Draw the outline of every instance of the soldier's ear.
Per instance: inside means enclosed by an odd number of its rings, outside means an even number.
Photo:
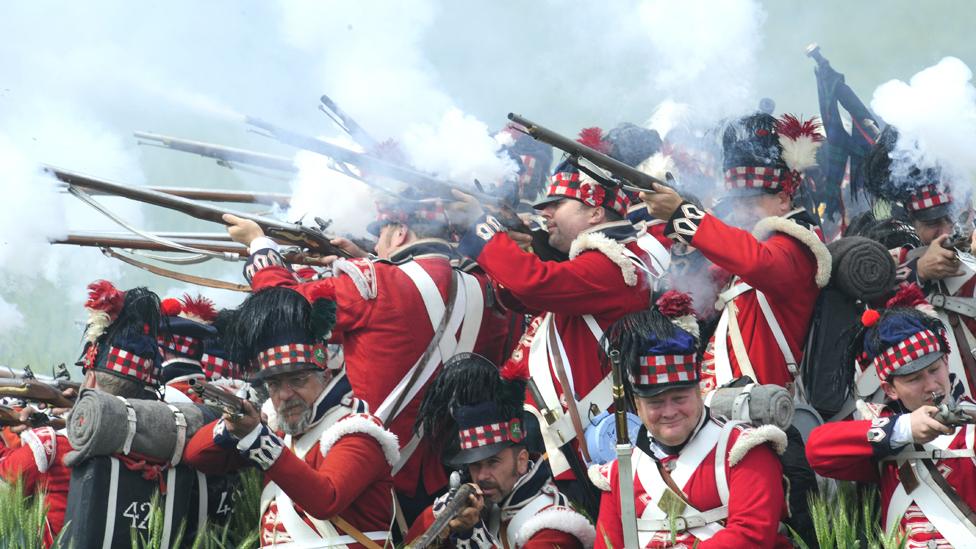
[[[530,457],[528,450],[524,447],[519,447],[516,457],[518,474],[522,475],[526,474],[528,470]]]
[[[881,381],[881,387],[884,392],[889,399],[894,400],[898,400],[899,398],[897,390],[894,388],[893,379],[891,384],[887,381]]]

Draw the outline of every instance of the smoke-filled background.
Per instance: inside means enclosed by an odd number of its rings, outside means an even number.
[[[499,157],[493,134],[512,110],[571,136],[583,126],[611,127],[620,122],[648,123],[663,131],[681,122],[709,123],[754,109],[760,97],[774,98],[778,111],[818,115],[813,65],[802,50],[814,40],[855,91],[884,118],[907,127],[913,138],[925,140],[964,174],[972,171],[973,128],[971,68],[976,62],[976,45],[970,39],[976,13],[966,1],[876,3],[640,0],[600,3],[562,1],[477,3],[422,0],[392,2],[304,0],[138,3],[108,0],[82,3],[37,1],[6,4],[0,26],[0,186],[4,208],[0,221],[0,363],[46,372],[54,363],[73,361],[79,351],[86,283],[108,277],[122,289],[145,284],[167,298],[191,289],[184,284],[151,276],[103,256],[96,250],[53,247],[46,240],[73,230],[118,230],[114,224],[62,192],[54,180],[38,174],[45,163],[129,184],[249,189],[295,193],[288,219],[316,215],[333,219],[338,230],[360,235],[373,212],[371,196],[360,185],[330,170],[324,158],[285,147],[247,130],[241,115],[257,116],[306,133],[349,143],[317,108],[319,95],[327,93],[379,139],[396,138],[414,166],[459,181],[491,181],[511,173],[512,163]],[[212,160],[139,145],[131,133],[139,129],[295,157],[300,172],[295,178],[270,178],[220,167]],[[126,220],[145,229],[215,231],[221,227],[122,200],[99,199]],[[192,271],[239,282],[240,263],[211,263]],[[234,305],[241,296],[230,292],[206,291],[220,305]],[[939,132],[939,124],[951,123],[951,136]]]

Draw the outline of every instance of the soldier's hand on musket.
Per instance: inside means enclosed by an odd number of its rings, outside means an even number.
[[[934,406],[921,406],[910,414],[910,421],[913,441],[918,444],[925,444],[944,434],[951,434],[954,430],[935,419],[935,416],[938,412],[938,408]]]
[[[239,438],[243,438],[252,432],[262,421],[262,417],[260,413],[250,401],[243,401],[244,413],[239,415],[232,415],[225,412],[223,415],[223,419],[226,425],[228,432]]]
[[[917,266],[918,275],[921,279],[929,281],[934,280],[939,280],[963,274],[956,251],[943,247],[943,243],[950,235],[941,235],[931,242],[926,251],[918,261]]]
[[[672,188],[654,183],[652,183],[654,193],[643,192],[639,193],[640,198],[647,206],[649,212],[654,218],[667,221],[677,211],[684,199]]]
[[[10,431],[15,434],[20,433],[32,428],[29,423],[29,421],[34,414],[40,413],[38,409],[30,405],[28,405],[18,411],[18,419],[23,423],[19,425],[11,426]]]
[[[347,253],[351,258],[364,258],[369,256],[369,253],[364,250],[347,238],[338,237],[330,240],[331,244]],[[315,258],[306,257],[304,261],[305,265],[314,265],[326,267],[331,265],[338,259],[338,255],[329,255]]]
[[[223,214],[222,219],[227,224],[227,232],[234,241],[248,246],[255,239],[265,236],[263,231],[259,225],[252,220],[238,217],[232,214]]]
[[[471,224],[484,215],[484,208],[475,197],[455,189],[451,192],[457,201],[447,204],[445,208],[449,219],[453,224],[464,227]]]
[[[529,234],[517,231],[512,230],[508,231],[508,236],[524,251],[529,251],[532,245],[532,236]]]
[[[453,519],[448,523],[448,527],[451,532],[458,533],[465,533],[471,531],[478,523],[481,519],[481,515],[484,505],[484,497],[480,487],[476,484],[472,483],[476,493],[470,495],[468,499],[468,505]]]

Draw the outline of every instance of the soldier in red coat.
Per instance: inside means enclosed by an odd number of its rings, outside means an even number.
[[[655,218],[668,220],[666,235],[677,242],[696,247],[715,266],[727,272],[730,278],[715,307],[723,311],[715,332],[708,345],[703,366],[703,387],[706,391],[744,375],[762,383],[792,387],[797,380],[799,362],[820,288],[830,280],[831,259],[813,218],[805,210],[793,208],[793,196],[802,178],[802,171],[813,165],[820,136],[816,121],[801,122],[789,115],[780,120],[760,112],[735,122],[728,127],[723,138],[726,195],[716,207],[726,221],[701,209],[668,187],[657,185],[654,192],[640,195]]]
[[[463,354],[448,361],[424,398],[419,417],[422,427],[448,446],[447,464],[464,471],[475,491],[451,517],[443,517],[454,497],[453,491],[438,498],[415,522],[405,538],[412,542],[435,526],[435,520],[447,521],[437,534],[443,542],[441,546],[468,548],[580,549],[593,546],[594,528],[583,515],[574,510],[555,486],[547,460],[542,455],[544,449],[536,418],[523,407],[528,371],[517,363],[509,362],[500,372],[494,364],[479,355]]]
[[[89,285],[89,298],[85,305],[89,312],[89,320],[85,333],[86,346],[81,363],[85,376],[82,387],[96,389],[125,398],[155,398],[161,359],[155,336],[160,316],[158,297],[143,287],[121,292],[105,280]],[[44,533],[45,544],[49,548],[64,526],[71,472],[64,462],[65,455],[72,450],[65,432],[47,426],[26,431],[21,434],[22,445],[0,460],[0,477],[10,485],[21,479],[27,495],[43,491],[47,510]],[[22,412],[25,417],[34,409],[28,408]]]
[[[521,249],[494,215],[484,215],[476,201],[468,200],[468,215],[479,219],[459,243],[459,252],[475,260],[502,289],[502,297],[511,308],[536,315],[510,360],[527,363],[544,402],[534,402],[534,406],[558,412],[565,419],[543,429],[551,467],[558,480],[572,480],[570,465],[559,449],[564,443],[582,438],[584,426],[611,405],[609,370],[599,357],[599,341],[606,327],[624,315],[647,307],[657,279],[667,269],[668,253],[657,239],[635,228],[626,218],[628,200],[619,188],[606,187],[586,176],[567,160],[554,173],[545,199],[535,205],[547,222],[550,246],[570,256],[567,262],[544,261]],[[600,131],[594,128],[583,131],[585,137]]]
[[[860,419],[825,424],[813,430],[807,445],[808,460],[819,475],[837,479],[880,484],[883,522],[886,531],[897,529],[906,536],[908,547],[976,547],[976,526],[971,519],[976,499],[976,463],[973,459],[974,445],[974,425],[953,423],[944,415],[953,403],[961,407],[963,415],[976,413],[976,405],[966,395],[954,402],[950,393],[947,333],[919,291],[901,291],[891,303],[894,307],[882,311],[868,310],[861,319],[865,327],[854,341],[851,354],[869,362],[882,381],[882,388],[890,400],[887,404],[859,404]]]
[[[207,380],[202,363],[205,342],[216,337],[216,331],[211,325],[217,314],[212,301],[201,295],[194,297],[185,293],[181,298],[167,298],[162,301],[161,307],[164,317],[160,330],[158,341],[163,358],[161,378],[165,386],[163,399],[168,402],[185,401],[184,397],[196,402],[200,402],[199,398],[190,391],[188,383],[190,379]]]
[[[621,367],[629,380],[641,424],[628,471],[622,471],[618,460],[591,470],[591,476],[604,492],[597,523],[596,548],[625,547],[625,529],[636,529],[637,546],[641,548],[687,547],[736,549],[746,547],[793,547],[778,531],[786,510],[781,464],[776,455],[786,448],[786,434],[771,424],[754,429],[738,422],[723,423],[712,417],[701,395],[696,321],[688,298],[682,299],[673,291],[664,295],[655,308],[626,316],[608,330],[608,347],[620,352]],[[632,485],[634,501],[622,501],[621,485]]]
[[[976,259],[972,254],[972,244],[964,233],[949,239],[954,230],[953,211],[966,208],[954,200],[947,172],[939,166],[923,167],[912,164],[900,166],[893,170],[891,156],[898,139],[897,129],[888,126],[866,159],[866,185],[869,191],[904,211],[904,217],[914,230],[920,243],[915,246],[904,246],[900,251],[899,271],[907,281],[918,284],[924,291],[945,326],[952,344],[948,359],[951,380],[969,395],[976,389],[976,359],[972,350],[976,345]],[[859,387],[875,388],[879,385],[870,368],[864,372],[869,378],[861,380]]]
[[[257,410],[248,403],[244,415],[226,416],[198,431],[188,443],[184,453],[184,462],[206,474],[221,474],[250,465],[262,469],[265,480],[260,509],[261,547],[294,542],[296,546],[337,546],[362,547],[372,543],[382,546],[389,539],[393,512],[391,469],[398,459],[398,441],[367,408],[363,402],[353,397],[344,374],[325,370],[324,338],[328,336],[335,312],[335,303],[320,299],[310,304],[302,295],[288,288],[265,288],[248,297],[234,315],[229,344],[239,362],[252,365],[258,369],[251,379],[266,386],[275,412],[266,424]]]
[[[310,302],[323,298],[335,301],[339,307],[332,342],[342,344],[348,378],[355,394],[369,405],[369,409],[398,437],[401,445],[401,462],[394,466],[394,477],[400,502],[408,521],[417,515],[448,482],[439,457],[422,436],[411,431],[423,391],[444,360],[457,353],[475,351],[500,359],[508,320],[486,279],[452,268],[453,249],[446,239],[449,227],[441,201],[404,198],[400,203],[381,205],[380,217],[370,228],[378,237],[376,256],[336,260],[332,265],[334,276],[300,284],[277,252],[275,243],[264,237],[257,224],[229,216],[231,236],[250,245],[252,253],[245,272],[255,291],[271,286],[288,286],[302,293]],[[353,256],[365,256],[364,252],[342,241]],[[485,328],[501,323],[505,329]]]

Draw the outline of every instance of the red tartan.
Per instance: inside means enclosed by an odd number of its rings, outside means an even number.
[[[696,355],[653,355],[640,357],[638,373],[635,382],[640,385],[656,385],[694,380],[698,378]]]
[[[181,355],[192,357],[199,356],[202,352],[202,341],[194,337],[172,334],[157,337],[157,342],[162,348]]]
[[[906,208],[910,211],[918,211],[940,205],[952,203],[953,199],[951,193],[941,191],[936,184],[929,184],[922,187],[915,193],[911,196]]]
[[[580,173],[572,172],[558,172],[552,176],[550,185],[547,191],[546,197],[561,196],[576,199],[592,207],[604,206],[615,211],[623,217],[626,217],[630,202],[625,193],[618,189],[608,189],[591,179],[581,181]],[[608,193],[613,200],[611,204],[607,204]]]
[[[873,362],[879,377],[883,382],[897,369],[926,355],[940,351],[940,336],[929,330],[924,330],[903,341],[896,346],[888,348],[885,352],[875,358]]]
[[[200,359],[201,365],[207,378],[212,379],[216,377],[236,379],[241,379],[241,374],[239,365],[223,358],[210,354],[204,353]]]
[[[497,423],[460,430],[459,435],[462,449],[470,449],[508,441],[519,442],[525,437],[523,432],[520,418],[514,418],[508,422]]]
[[[744,189],[748,188],[759,189],[765,188],[775,190],[781,189],[792,176],[790,171],[785,169],[769,167],[736,167],[725,170],[725,190]]]
[[[158,374],[156,364],[154,358],[147,358],[139,356],[120,348],[112,346],[109,350],[109,354],[105,364],[105,369],[126,376],[135,378],[147,384],[156,384],[158,380]]]
[[[312,364],[324,367],[326,354],[324,346],[298,343],[273,347],[259,353],[257,359],[253,362],[262,370],[270,368],[292,364]]]

